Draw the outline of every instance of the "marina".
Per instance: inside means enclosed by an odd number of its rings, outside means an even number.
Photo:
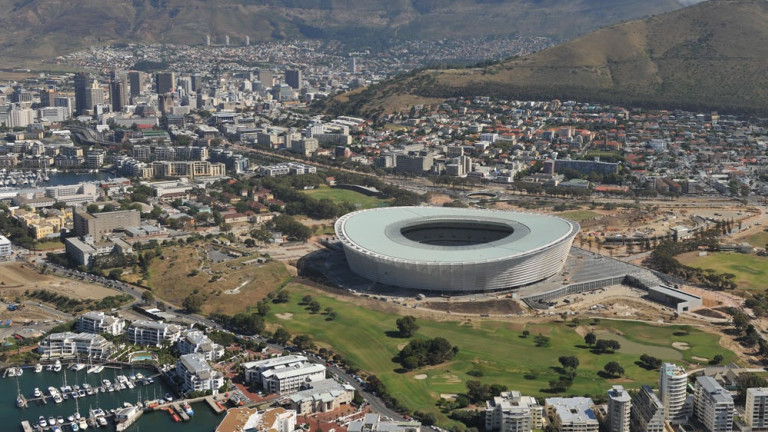
[[[64,432],[85,430],[89,428],[130,432],[138,429],[171,431],[208,432],[213,431],[222,419],[216,414],[221,412],[215,400],[203,397],[185,401],[177,400],[168,401],[166,397],[172,395],[172,390],[153,369],[103,368],[101,373],[88,372],[92,367],[72,367],[75,365],[62,365],[61,372],[45,371],[34,373],[35,365],[23,367],[26,372],[0,381],[0,386],[5,386],[5,391],[0,393],[0,417],[9,420],[9,430],[21,430],[25,432],[56,431]],[[18,395],[24,397],[26,409],[18,407]],[[169,416],[168,408],[174,414]],[[123,423],[116,423],[118,419]]]

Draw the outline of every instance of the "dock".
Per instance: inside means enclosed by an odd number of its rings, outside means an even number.
[[[180,403],[173,403],[171,405],[173,409],[179,416],[185,422],[190,421],[190,419],[189,415],[185,412]]]
[[[206,396],[205,400],[209,406],[217,415],[226,412],[226,408],[212,396]]]
[[[21,422],[21,426],[24,432],[34,432],[34,431],[29,422],[30,421],[25,420]]]

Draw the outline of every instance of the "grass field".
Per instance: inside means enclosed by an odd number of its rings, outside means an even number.
[[[763,231],[752,235],[743,239],[753,246],[763,248],[768,244],[768,232]]]
[[[594,218],[603,216],[601,214],[590,210],[574,210],[572,211],[568,211],[556,214],[558,215],[575,221],[580,222],[586,219]]]
[[[302,191],[306,194],[318,200],[326,198],[333,200],[335,202],[349,202],[353,204],[359,209],[367,209],[388,206],[387,201],[376,197],[367,196],[361,193],[349,190],[325,187],[324,186],[313,190]]]
[[[243,265],[242,262],[253,259],[253,257],[240,258],[214,264],[208,262],[202,258],[204,250],[201,246],[171,247],[163,249],[163,259],[154,258],[150,264],[148,284],[156,295],[178,306],[189,294],[198,293],[204,297],[203,313],[216,312],[230,314],[241,312],[254,305],[288,280],[290,276],[282,263],[275,261],[260,265],[256,264]],[[205,266],[210,267],[211,274],[199,270]]]
[[[724,273],[731,273],[736,275],[735,281],[739,289],[754,290],[763,290],[768,287],[768,258],[745,254],[722,252],[709,253],[705,256],[698,256],[698,252],[690,252],[678,256],[677,258],[682,264],[703,269],[711,269],[717,272]]]
[[[618,321],[571,323],[519,324],[495,321],[438,322],[419,319],[418,337],[444,337],[461,350],[451,362],[406,373],[397,372],[398,365],[391,360],[408,340],[386,335],[396,330],[395,320],[400,316],[368,309],[330,297],[304,286],[290,284],[285,288],[292,294],[289,303],[274,305],[270,314],[269,323],[277,322],[294,334],[309,334],[317,344],[339,353],[362,369],[379,377],[395,397],[411,410],[426,410],[438,414],[435,403],[443,393],[460,393],[465,391],[465,381],[476,378],[486,383],[500,383],[529,395],[545,396],[549,380],[558,380],[558,356],[575,355],[580,359],[578,374],[568,393],[581,395],[603,393],[615,382],[633,388],[656,382],[658,372],[646,370],[635,364],[642,352],[670,361],[686,360],[696,364],[693,356],[709,358],[721,353],[727,362],[736,360],[736,355],[718,347],[718,336],[687,327],[670,327]],[[629,353],[621,350],[614,354],[596,354],[584,345],[582,334],[590,330],[627,341]],[[310,313],[297,303],[306,294],[312,295],[324,309],[329,306],[339,314],[335,321],[327,321],[324,315]],[[606,381],[597,374],[607,362],[617,360],[627,372],[624,378]],[[533,335],[542,334],[551,338],[551,347],[535,347]],[[685,351],[672,348],[672,342],[685,342],[691,347]],[[478,378],[466,374],[473,370],[482,371],[482,377]],[[528,338],[521,338],[521,332],[526,329],[532,333]],[[427,379],[414,379],[418,374],[425,374]]]

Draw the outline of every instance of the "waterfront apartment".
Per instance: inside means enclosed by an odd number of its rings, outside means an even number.
[[[607,417],[608,432],[630,432],[630,427],[631,399],[629,394],[621,385],[614,385],[608,392]]]
[[[307,357],[298,355],[289,355],[249,362],[243,364],[244,378],[246,383],[260,383],[262,379],[262,373],[268,370],[279,367],[305,362],[307,361]]]
[[[140,320],[132,322],[126,331],[127,336],[130,343],[141,345],[147,345],[160,346],[165,343],[170,344],[176,343],[179,339],[181,335],[181,327],[177,325],[145,320]]]
[[[113,335],[118,335],[124,332],[126,323],[124,319],[104,314],[103,312],[95,311],[90,311],[80,316],[77,320],[76,325],[76,329],[78,332],[99,334],[97,333],[107,333]]]
[[[348,384],[342,384],[332,379],[324,379],[326,380],[315,381],[307,383],[301,390],[287,397],[289,406],[300,415],[310,414],[318,412],[326,412],[338,409],[340,406],[351,403],[354,397],[355,388]]]
[[[764,431],[768,430],[768,388],[749,388],[747,391],[745,407],[745,414],[744,419],[746,424],[751,430],[755,431],[759,430]]]
[[[648,385],[644,385],[639,391],[634,393],[631,398],[632,404],[630,415],[632,432],[664,432],[665,428],[665,421],[664,408],[663,404]]]
[[[677,424],[686,423],[690,415],[690,404],[687,403],[687,393],[688,375],[683,367],[669,363],[664,363],[660,371],[660,380],[659,385],[660,399],[664,407],[665,419],[673,424]]]
[[[222,346],[215,343],[200,330],[186,330],[182,335],[178,342],[177,347],[181,354],[187,354],[196,353],[202,355],[207,361],[214,361],[224,355],[224,349]]]
[[[563,398],[555,397],[545,399],[545,405],[547,414],[555,430],[559,432],[598,432],[599,428],[599,424],[593,408],[594,404],[591,398],[581,397]]]
[[[522,396],[519,391],[512,391],[508,392],[503,392],[498,396],[486,402],[485,415],[485,431],[514,432],[529,432],[533,429],[542,429],[543,407],[538,403],[534,397],[528,396]]]
[[[114,345],[99,334],[63,332],[65,333],[54,333],[49,335],[40,342],[37,350],[41,357],[47,359],[85,357],[93,359],[106,359],[115,349]]]
[[[181,356],[177,362],[176,373],[182,383],[181,388],[183,393],[206,391],[211,390],[214,394],[218,394],[218,389],[224,385],[224,377],[220,372],[213,370],[208,362],[202,354],[186,354]]]
[[[734,402],[731,394],[718,383],[714,378],[706,376],[698,376],[696,380],[694,396],[695,400],[695,417],[699,423],[704,426],[705,430],[709,432],[730,432],[733,428],[734,406]]]
[[[374,413],[370,413],[365,415],[362,419],[352,421],[347,428],[347,432],[421,432],[421,423],[412,420],[408,421],[402,420],[383,420],[379,414]]]

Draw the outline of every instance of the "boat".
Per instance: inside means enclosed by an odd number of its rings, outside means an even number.
[[[173,414],[173,420],[176,422],[181,422],[181,419],[177,414]]]
[[[58,425],[54,425],[52,428],[52,432],[62,432],[60,426]]]
[[[16,368],[12,367],[10,368],[8,368],[7,371],[6,376],[9,377],[15,377],[16,375]]]
[[[78,392],[79,397],[85,397],[86,395],[86,391],[84,389],[80,389]]]
[[[70,369],[74,371],[79,371],[87,367],[86,366],[86,365],[81,363],[77,363],[72,366],[71,367]]]
[[[39,363],[35,365],[34,371],[35,373],[39,373],[43,370],[43,366]]]
[[[71,422],[70,426],[72,431],[74,432],[78,432],[80,429],[77,423],[75,422]]]
[[[55,372],[59,372],[62,370],[62,366],[60,361],[58,360],[57,359],[53,367],[53,371]]]
[[[38,424],[41,428],[45,428],[49,425],[44,417],[45,416],[39,416]]]
[[[17,407],[19,408],[23,408],[25,405],[25,401],[24,397],[20,394],[17,396],[16,403]]]
[[[185,401],[181,405],[182,409],[189,415],[191,416],[194,415],[194,411],[189,403]]]
[[[17,367],[16,370],[16,376],[22,376],[23,374],[23,369],[21,367]]]
[[[50,425],[54,425],[56,424],[56,420],[55,417],[51,416],[48,419],[48,424]]]
[[[75,420],[74,415],[70,415],[68,416],[67,417],[67,421],[71,423],[72,422]]]
[[[166,393],[165,396],[165,400],[169,402],[173,401],[173,397],[170,393]]]
[[[61,416],[57,416],[56,421],[59,424],[63,424],[64,422],[64,418]]]
[[[96,418],[98,423],[100,427],[104,427],[108,425],[107,419],[103,416]]]
[[[58,390],[55,387],[51,386],[49,388],[48,386],[48,391],[51,397],[53,397],[58,394]]]
[[[99,365],[94,367],[94,372],[92,373],[99,373],[104,370],[104,366]]]
[[[144,379],[144,378],[143,374],[139,372],[135,374],[135,379],[140,380]]]
[[[81,430],[86,430],[88,427],[86,420],[84,417],[81,417],[78,423],[79,426]]]
[[[40,389],[36,387],[33,393],[34,397],[38,398],[42,396],[42,393]]]
[[[45,370],[48,371],[52,371],[53,367],[53,365],[49,364],[45,366]]]

